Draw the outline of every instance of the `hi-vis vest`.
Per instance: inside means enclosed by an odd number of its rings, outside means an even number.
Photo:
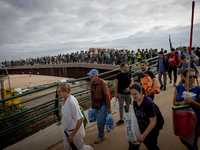
[[[141,59],[141,53],[139,52],[137,52],[137,58],[140,59]]]

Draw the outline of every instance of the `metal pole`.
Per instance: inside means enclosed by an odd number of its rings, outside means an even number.
[[[190,73],[190,69],[191,55],[192,42],[193,28],[193,23],[194,13],[195,1],[193,1],[192,4],[192,13],[191,26],[190,39],[190,43],[189,56],[189,60],[188,73],[188,78],[187,91],[189,91],[189,83],[190,77],[189,79]]]
[[[11,98],[12,96],[11,87],[10,82],[9,75],[7,70],[5,66],[3,65],[2,65],[6,71],[6,72],[8,79],[9,86],[10,92]],[[12,101],[12,106],[13,104],[13,99]]]

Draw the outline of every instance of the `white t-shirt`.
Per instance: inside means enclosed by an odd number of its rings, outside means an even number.
[[[78,120],[80,120],[83,116],[80,110],[79,105],[77,100],[74,96],[70,95],[65,102],[64,106],[62,103],[61,114],[62,112],[62,118],[61,122],[62,128],[62,132],[64,135],[64,130],[66,130],[68,134],[69,135],[70,135],[76,126]],[[85,132],[83,122],[81,126],[75,135],[74,139],[79,139],[85,136]]]

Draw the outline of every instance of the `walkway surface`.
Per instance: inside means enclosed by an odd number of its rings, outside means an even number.
[[[165,91],[161,91],[161,93],[155,96],[155,98],[154,102],[158,105],[165,120],[165,123],[163,128],[160,132],[160,134],[158,138],[158,145],[160,149],[161,150],[187,150],[187,148],[180,143],[179,137],[175,136],[173,131],[172,120],[172,109],[173,103],[172,105],[174,90],[173,84],[169,84],[169,80],[168,78],[167,85],[167,90]],[[105,139],[102,143],[93,145],[95,146],[95,150],[128,150],[129,145],[125,133],[125,124],[120,126],[115,126],[114,130],[110,132],[105,131]],[[85,144],[89,144],[94,142],[94,141],[97,137],[98,132],[97,127],[98,126],[94,125],[86,129],[86,135],[83,139],[85,143]],[[49,150],[63,150],[63,141],[60,141],[60,142],[49,148]],[[115,124],[119,119],[119,113],[114,113],[114,118]],[[147,149],[144,144],[141,144],[140,149],[141,150],[145,150]],[[198,141],[198,145],[200,148],[200,137]],[[197,66],[198,70],[200,70],[200,66]],[[180,79],[180,77],[178,77],[178,82]]]

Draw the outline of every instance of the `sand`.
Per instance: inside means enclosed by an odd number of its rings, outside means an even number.
[[[52,84],[58,82],[58,80],[63,79],[68,79],[72,80],[72,78],[55,77],[51,76],[34,75],[12,75],[8,76],[10,77],[10,82],[12,90],[14,88],[20,87],[25,88],[31,88],[37,86],[35,85],[46,84]],[[9,88],[8,80],[5,80],[5,84],[6,88]]]

